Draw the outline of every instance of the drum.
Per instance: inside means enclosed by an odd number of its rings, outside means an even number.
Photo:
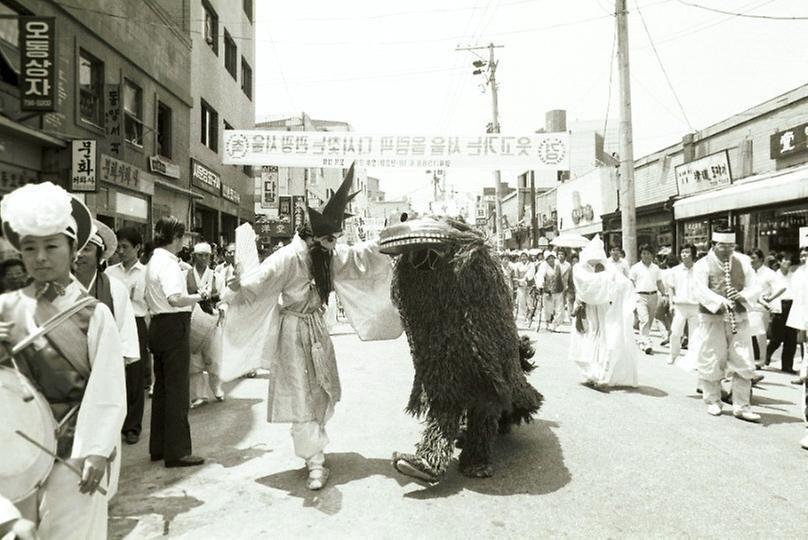
[[[198,306],[194,306],[192,313],[190,327],[190,350],[191,354],[198,354],[204,347],[208,347],[215,330],[218,317],[217,315],[211,315],[205,312]]]
[[[27,380],[23,380],[14,370],[0,366],[0,446],[0,494],[14,502],[18,502],[30,496],[44,483],[51,471],[54,464],[54,458],[16,434],[16,430],[21,431],[56,454],[57,444],[55,433],[56,424],[48,402]],[[25,402],[23,398],[23,383],[34,397],[31,401]]]

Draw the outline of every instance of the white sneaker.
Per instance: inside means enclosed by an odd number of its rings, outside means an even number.
[[[800,444],[801,448],[807,450],[808,450],[808,433],[806,433],[806,435],[801,439]]]
[[[707,410],[708,414],[715,416],[720,416],[722,413],[722,409],[720,404],[716,403],[712,403],[708,405]]]

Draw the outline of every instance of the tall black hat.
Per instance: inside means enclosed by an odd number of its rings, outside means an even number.
[[[320,211],[307,206],[309,223],[313,236],[317,237],[338,233],[342,231],[344,218],[352,216],[344,211],[347,205],[359,192],[350,194],[351,187],[353,183],[355,175],[355,163],[353,163],[345,176],[343,181],[339,188]]]

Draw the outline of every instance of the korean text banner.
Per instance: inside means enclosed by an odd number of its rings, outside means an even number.
[[[554,170],[567,170],[569,166],[569,140],[567,132],[518,135],[492,134],[476,136],[418,135],[385,135],[344,132],[301,132],[254,130],[224,130],[224,164],[241,165],[271,165],[289,167],[348,168],[354,161],[358,167],[397,168],[464,168]]]

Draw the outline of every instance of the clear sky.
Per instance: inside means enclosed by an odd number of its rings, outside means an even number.
[[[497,43],[499,93],[501,131],[512,133],[532,132],[544,125],[544,112],[553,109],[567,109],[568,121],[606,119],[612,127],[619,121],[617,60],[614,64],[610,91],[610,71],[614,34],[614,0],[410,0],[406,3],[375,0],[299,0],[295,2],[256,0],[256,112],[258,120],[305,112],[313,118],[348,121],[357,132],[482,134],[491,118],[491,90],[482,91],[483,78],[472,74],[473,53],[454,51],[459,47]],[[678,0],[628,0],[635,158],[677,142],[687,131],[698,130],[807,82],[808,64],[808,20],[777,20],[729,16],[691,7]],[[686,0],[704,6],[751,15],[808,17],[808,0]],[[428,196],[430,176],[423,172],[378,170],[368,173],[379,177],[389,198],[408,194],[416,199]],[[489,171],[451,171],[446,181],[459,191],[477,191],[482,185],[494,185]],[[649,33],[670,81],[670,87],[649,41]],[[512,171],[504,171],[504,179],[513,182]]]

